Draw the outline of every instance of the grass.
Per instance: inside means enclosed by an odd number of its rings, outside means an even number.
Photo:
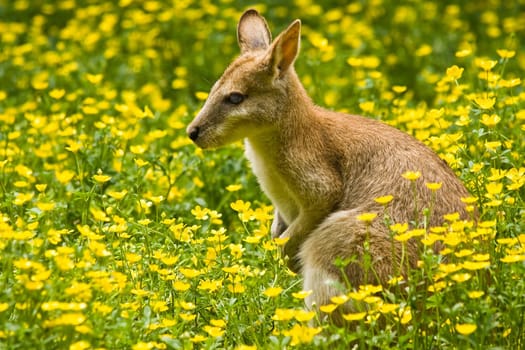
[[[266,15],[275,34],[295,18],[303,19],[303,43],[296,69],[314,101],[329,108],[367,115],[402,129],[428,144],[455,169],[473,195],[465,200],[480,210],[479,223],[459,221],[451,212],[443,226],[408,232],[402,223],[391,228],[395,239],[417,238],[426,244],[439,239],[446,248],[439,256],[422,250],[420,269],[413,271],[406,282],[393,277],[391,291],[370,285],[346,289],[322,310],[329,312],[348,299],[367,305],[360,312],[346,315],[352,331],[317,321],[315,314],[304,310],[300,277],[289,272],[279,253],[282,242],[270,240],[271,206],[258,187],[243,158],[241,144],[205,153],[191,145],[183,131],[203,102],[210,87],[237,52],[235,25],[247,3],[235,0],[211,1],[1,1],[0,8],[0,349],[253,349],[314,348],[347,349],[352,343],[360,348],[405,349],[525,349],[525,96],[524,1],[463,2],[459,1],[384,1],[356,2],[294,0],[252,4]]]

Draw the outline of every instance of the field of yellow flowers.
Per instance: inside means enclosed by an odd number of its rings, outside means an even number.
[[[525,1],[481,1],[381,0],[361,1],[269,0],[263,4],[234,0],[118,0],[68,0],[52,1],[0,0],[0,349],[285,349],[346,349],[350,347],[391,349],[525,349],[525,80]],[[303,20],[303,42],[296,69],[312,98],[322,106],[377,118],[409,133],[428,144],[458,173],[473,195],[463,200],[480,211],[479,222],[462,221],[451,212],[443,226],[410,231],[403,223],[391,227],[394,240],[420,239],[423,248],[441,240],[446,248],[437,256],[422,248],[420,266],[405,280],[392,275],[391,289],[370,285],[347,288],[321,309],[328,314],[348,300],[360,301],[361,311],[344,315],[349,326],[345,329],[317,321],[317,314],[304,309],[300,278],[289,271],[280,255],[280,241],[269,238],[272,211],[243,158],[241,143],[219,150],[202,152],[190,143],[183,131],[207,97],[206,92],[238,51],[235,32],[240,13],[253,6],[266,16],[275,34],[297,17]],[[388,206],[388,196],[378,199]]]

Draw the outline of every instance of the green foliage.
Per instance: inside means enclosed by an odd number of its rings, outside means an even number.
[[[267,18],[275,34],[295,18],[303,19],[302,51],[296,65],[300,78],[315,101],[329,108],[373,117],[406,131],[430,146],[459,173],[473,195],[465,201],[480,211],[478,223],[461,221],[451,212],[443,226],[411,231],[401,224],[391,226],[394,239],[419,238],[425,247],[438,239],[445,248],[438,256],[422,248],[420,267],[405,281],[393,275],[391,289],[366,286],[342,289],[342,295],[321,308],[329,314],[348,299],[362,306],[359,312],[344,315],[350,327],[342,329],[304,309],[300,278],[289,271],[279,254],[281,241],[269,238],[272,209],[249,170],[240,143],[220,150],[202,151],[193,146],[183,131],[203,102],[210,87],[238,51],[234,30],[240,15],[247,6],[244,1],[121,1],[79,0],[52,1],[0,0],[0,349],[217,349],[349,348],[442,349],[516,349],[525,347],[525,98],[524,1],[334,1],[293,0],[254,4]]]

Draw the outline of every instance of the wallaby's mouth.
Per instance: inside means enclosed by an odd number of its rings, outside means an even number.
[[[209,137],[206,136],[204,131],[201,127],[197,126],[193,126],[190,124],[187,129],[186,132],[188,136],[193,142],[194,144],[200,148],[205,149],[210,148],[210,142]]]

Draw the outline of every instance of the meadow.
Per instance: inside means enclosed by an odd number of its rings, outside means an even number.
[[[144,0],[72,0],[52,1],[0,0],[0,349],[238,349],[418,349],[525,349],[525,80],[525,2],[521,0],[460,1],[396,0],[346,1],[287,0],[253,3],[237,0]],[[303,22],[302,48],[295,68],[309,93],[320,106],[379,119],[414,136],[434,149],[459,175],[473,196],[463,199],[473,212],[479,211],[479,220],[462,221],[453,212],[445,217],[443,226],[411,230],[405,222],[391,225],[393,240],[421,240],[421,264],[405,279],[393,275],[389,288],[374,285],[348,286],[322,310],[328,314],[349,300],[358,301],[363,309],[344,315],[349,327],[341,328],[327,322],[317,322],[318,315],[304,308],[301,277],[288,270],[280,252],[283,241],[269,238],[273,210],[248,167],[241,142],[218,150],[200,151],[186,136],[185,127],[200,109],[213,83],[239,51],[235,33],[240,14],[249,7],[257,8],[267,19],[275,35],[297,17]],[[445,249],[436,255],[429,248],[435,241],[441,241]],[[415,181],[419,164],[414,164],[414,172],[398,181]],[[388,209],[389,194],[377,199]],[[440,184],[431,184],[437,197]]]

